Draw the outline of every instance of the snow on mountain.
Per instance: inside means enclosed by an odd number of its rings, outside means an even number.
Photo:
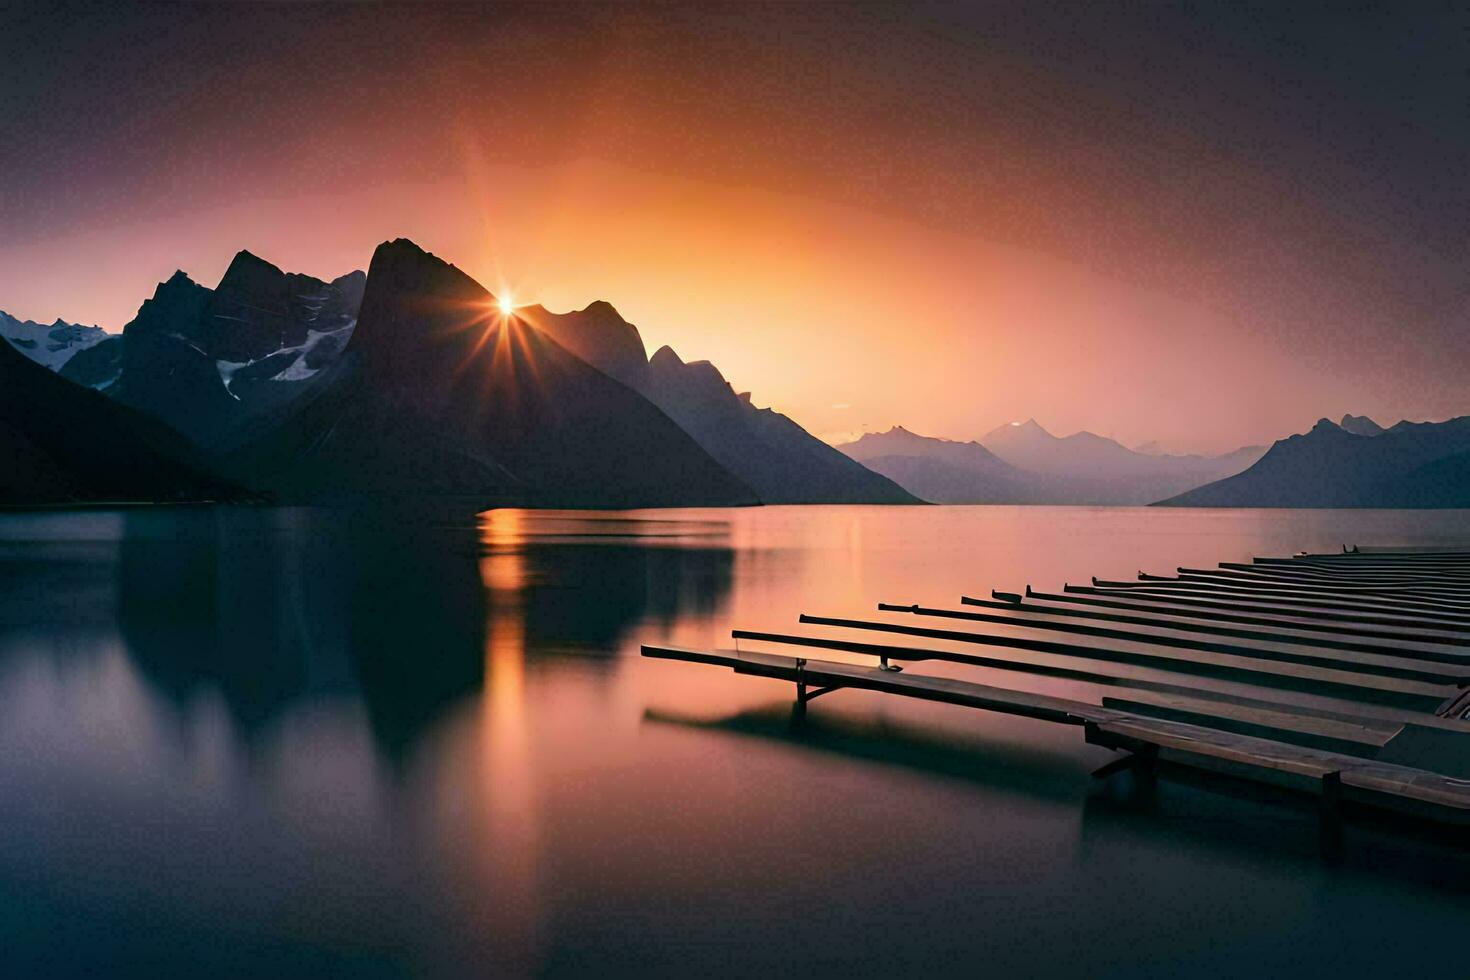
[[[0,310],[0,333],[14,348],[52,371],[59,371],[72,356],[107,339],[110,335],[100,327],[69,323],[59,318],[49,325],[16,318]]]
[[[120,375],[106,392],[169,423],[202,446],[216,447],[254,420],[283,408],[341,354],[356,324],[366,278],[360,271],[327,282],[282,270],[245,250],[236,255],[215,290],[199,285],[181,271],[161,284],[124,330]]]

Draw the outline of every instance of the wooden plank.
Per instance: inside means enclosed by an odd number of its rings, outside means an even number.
[[[1347,554],[1436,558],[1447,557],[1470,559],[1470,549],[1463,545],[1380,546],[1368,545],[1354,545]],[[1334,552],[1331,557],[1337,557]]]
[[[1210,758],[1252,768],[1276,771],[1318,780],[1329,773],[1342,771],[1344,765],[1361,761],[1354,757],[1237,734],[1208,729],[1201,726],[1163,720],[1128,717],[1096,724],[1097,730],[1130,742],[1143,743],[1186,754]]]
[[[1176,619],[1161,615],[1111,613],[1085,607],[1079,608],[1051,605],[1029,601],[1003,602],[963,597],[962,603],[969,606],[1011,611],[1024,615],[1055,616],[1125,624],[1199,635],[1220,636],[1293,646],[1364,653],[1407,660],[1447,664],[1470,671],[1470,650],[1445,650],[1356,641],[1336,636],[1304,635],[1287,629],[1270,631]],[[971,618],[966,612],[909,605],[879,603],[879,610],[963,619]],[[1295,629],[1308,633],[1312,627],[1296,625]]]
[[[824,687],[850,687],[1022,716],[1071,725],[1112,720],[1120,716],[1118,712],[1081,701],[1007,689],[960,680],[884,670],[824,660],[742,651],[710,652],[675,646],[644,644],[641,651],[644,657],[678,660],[729,667],[737,673],[754,675]]]
[[[1356,557],[1339,560],[1319,557],[1301,557],[1290,560],[1290,564],[1312,567],[1377,570],[1382,569],[1417,568],[1432,568],[1459,572],[1470,569],[1470,563],[1462,559],[1413,559],[1391,558],[1386,557]]]
[[[1137,643],[1322,667],[1375,676],[1390,677],[1458,687],[1470,683],[1470,664],[1462,660],[1456,665],[1433,666],[1397,656],[1343,651],[1326,652],[1289,646],[1276,638],[1266,637],[1256,646],[1079,624],[973,612],[963,612],[920,607],[896,607],[880,604],[879,609],[998,625]],[[799,621],[821,624],[824,620],[803,615]],[[1154,628],[1169,629],[1167,624],[1150,623]]]
[[[1204,727],[1164,720],[1123,720],[1099,723],[1098,729],[1127,739],[1146,742],[1182,755],[1216,759],[1251,768],[1285,772],[1315,780],[1334,771],[1340,772],[1343,785],[1358,791],[1377,803],[1409,801],[1453,810],[1461,820],[1470,812],[1470,781],[1424,770],[1303,747],[1291,746],[1251,736],[1214,731]]]
[[[1141,716],[1195,724],[1222,731],[1228,731],[1359,756],[1371,756],[1404,728],[1401,724],[1360,724],[1285,711],[1270,711],[1183,696],[1146,695],[1141,698],[1103,697],[1103,706]]]
[[[1470,551],[1453,549],[1440,549],[1428,547],[1417,549],[1385,548],[1369,546],[1350,551],[1318,553],[1302,552],[1291,557],[1297,560],[1323,560],[1349,562],[1398,560],[1403,561],[1453,561],[1470,562]]]
[[[1157,680],[1109,670],[1106,661],[1078,663],[1076,658],[1061,656],[1060,663],[1044,659],[1039,661],[938,649],[927,650],[905,647],[894,647],[906,653],[892,658],[914,663],[932,660],[1062,680],[1081,682],[1128,691],[1188,696],[1269,710],[1289,709],[1299,712],[1356,723],[1402,723],[1410,719],[1429,719],[1421,704],[1411,710],[1354,702],[1347,710],[1336,710],[1332,707],[1293,705],[1261,696],[1253,697],[1235,692],[1203,690],[1196,685]],[[864,649],[848,651],[874,655],[872,644],[857,644]],[[1037,657],[1057,656],[1028,650]],[[748,638],[745,631],[737,631],[737,639]],[[844,649],[854,644],[839,644]],[[1364,711],[1370,712],[1372,717],[1365,717]],[[1264,693],[1273,693],[1268,687]]]
[[[1239,607],[1228,604],[1183,602],[1130,597],[1105,598],[1095,591],[1073,586],[1074,591],[1063,593],[1036,592],[1028,586],[1024,599],[1101,608],[1117,609],[1216,622],[1229,622],[1283,629],[1300,630],[1335,636],[1361,637],[1426,645],[1443,645],[1457,652],[1470,648],[1470,634],[1462,640],[1451,634],[1419,633],[1401,630],[1339,625],[1341,621],[1357,622],[1355,617],[1336,617],[1326,621],[1281,610],[1274,616],[1228,611]],[[962,596],[963,605],[984,601]],[[1079,595],[1080,591],[1092,592],[1092,595]]]
[[[1444,629],[1464,632],[1470,629],[1470,618],[1416,610],[1400,610],[1395,607],[1325,599],[1310,599],[1259,594],[1236,593],[1200,588],[1164,588],[1148,583],[1099,583],[1092,587],[1105,595],[1142,595],[1163,598],[1175,597],[1262,605],[1295,609],[1334,612],[1340,615],[1350,612],[1365,617],[1371,616],[1383,618],[1390,625],[1397,624],[1410,627]]]
[[[1353,593],[1322,589],[1289,589],[1259,588],[1158,577],[1134,582],[1092,579],[1095,587],[1118,591],[1178,592],[1187,594],[1210,595],[1274,602],[1312,605],[1327,608],[1353,609],[1371,612],[1388,612],[1417,619],[1430,618],[1440,621],[1463,623],[1470,627],[1470,607],[1385,593]]]
[[[1375,599],[1383,597],[1457,609],[1467,609],[1467,590],[1420,583],[1380,584],[1353,582],[1323,582],[1261,577],[1207,570],[1202,572],[1184,571],[1171,577],[1140,574],[1140,580],[1156,582],[1194,582],[1241,590],[1279,592],[1286,594],[1322,594],[1354,599]]]
[[[1305,564],[1298,562],[1285,562],[1278,564],[1264,563],[1264,559],[1256,559],[1251,562],[1218,562],[1217,567],[1222,570],[1235,571],[1251,574],[1307,577],[1327,581],[1370,579],[1394,580],[1447,577],[1457,582],[1470,579],[1470,573],[1447,570],[1405,568],[1365,569],[1343,568]]]
[[[1458,691],[1454,687],[1385,678],[1375,678],[1338,671],[1201,653],[1123,650],[1007,636],[957,633],[949,639],[962,642],[1125,664],[1245,684],[1306,692],[1339,699],[1433,712]],[[735,638],[865,654],[907,660],[942,659],[946,651],[735,629]],[[855,625],[860,621],[844,621],[851,628],[886,628],[893,624]],[[894,626],[892,632],[916,631],[912,635],[941,633]]]
[[[1336,591],[1353,591],[1368,590],[1398,592],[1405,591],[1461,599],[1470,597],[1470,584],[1436,575],[1419,575],[1388,578],[1373,578],[1354,576],[1329,576],[1316,573],[1267,573],[1240,571],[1229,569],[1198,569],[1181,566],[1177,568],[1178,580],[1216,580],[1227,583],[1236,583],[1306,587]]]
[[[826,661],[769,654],[732,651],[711,652],[671,646],[643,645],[643,656],[725,666],[742,673],[827,687],[851,687],[1087,727],[1089,740],[1114,747],[1155,746],[1183,759],[1208,759],[1232,764],[1244,770],[1277,772],[1318,782],[1338,772],[1343,785],[1371,802],[1391,805],[1409,800],[1461,818],[1470,811],[1470,781],[1412,768],[1185,723],[1141,717],[1112,708],[944,678],[892,672]]]
[[[1100,596],[1189,607],[1238,611],[1325,621],[1393,627],[1403,630],[1454,634],[1458,642],[1470,641],[1470,626],[1424,619],[1412,619],[1400,616],[1384,616],[1361,612],[1349,612],[1321,607],[1310,603],[1295,603],[1290,601],[1264,599],[1248,602],[1238,597],[1228,599],[1178,593],[1112,591],[1094,587],[1065,584],[1064,593]]]
[[[1393,582],[1446,581],[1457,585],[1470,584],[1470,574],[1443,570],[1409,569],[1360,570],[1327,568],[1299,565],[1264,565],[1228,562],[1222,562],[1217,565],[1219,570],[1263,577],[1293,578],[1323,582]],[[1179,571],[1201,571],[1198,569],[1181,567]]]

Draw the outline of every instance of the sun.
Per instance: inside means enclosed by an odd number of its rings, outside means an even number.
[[[498,308],[502,316],[510,316],[514,314],[515,304],[512,296],[507,293],[501,295],[497,301]]]

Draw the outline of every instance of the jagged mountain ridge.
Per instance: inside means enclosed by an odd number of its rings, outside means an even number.
[[[522,311],[528,319],[587,362],[645,395],[684,429],[723,466],[752,488],[764,503],[916,503],[919,499],[898,485],[815,438],[785,415],[753,404],[748,393],[736,393],[716,367],[708,361],[685,361],[669,346],[662,347],[649,359],[637,328],[623,319],[610,304],[600,301],[572,314],[554,314],[538,306]]]
[[[216,449],[249,420],[297,397],[318,372],[335,360],[354,328],[366,277],[357,271],[328,282],[284,271],[244,250],[236,255],[215,289],[204,288],[180,270],[159,286],[124,329],[116,379],[101,385],[112,396],[171,424],[204,448]]]
[[[379,246],[374,255],[356,327],[344,353],[323,382],[270,431],[261,433],[227,460],[232,472],[251,473],[285,499],[312,499],[368,493],[439,493],[472,498],[478,505],[525,504],[544,506],[617,507],[756,503],[755,495],[642,395],[581,360],[524,319],[499,315],[495,297],[462,271],[402,238]]]

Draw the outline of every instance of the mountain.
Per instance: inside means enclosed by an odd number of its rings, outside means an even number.
[[[538,306],[517,311],[562,345],[597,368],[643,394],[690,434],[712,457],[751,488],[766,503],[917,503],[914,494],[813,437],[784,414],[754,406],[748,393],[736,393],[716,367],[708,361],[685,362],[667,345],[648,358],[638,329],[624,320],[610,304],[599,301],[576,313],[553,314]]]
[[[1044,499],[1044,492],[1035,476],[1016,469],[976,442],[960,442],[921,436],[899,426],[882,433],[866,433],[856,441],[837,446],[838,450],[891,479],[915,495],[935,503],[1031,503]]]
[[[364,273],[354,272],[329,282],[286,272],[244,250],[236,255],[215,290],[199,285],[180,270],[160,285],[123,330],[117,377],[106,388],[108,394],[169,423],[203,447],[215,447],[228,440],[252,418],[272,411],[299,396],[315,376],[339,355],[353,331],[365,284]]]
[[[107,340],[110,335],[100,327],[68,323],[59,318],[49,325],[27,320],[22,321],[0,310],[0,333],[13,349],[19,350],[34,361],[54,371],[59,370],[75,355]]]
[[[1386,430],[1372,419],[1366,416],[1354,416],[1350,414],[1345,414],[1339,423],[1339,427],[1352,434],[1364,436],[1374,436],[1382,434]]]
[[[981,443],[1000,458],[1019,468],[1035,473],[1090,477],[1104,480],[1135,475],[1138,471],[1156,469],[1160,461],[1169,457],[1135,452],[1112,440],[1084,431],[1065,437],[1053,436],[1033,418],[1021,423],[1010,423],[996,428],[982,438]]]
[[[107,390],[121,374],[124,342],[121,335],[109,335],[106,339],[86,348],[76,351],[60,368],[58,372],[61,376],[77,384],[103,391]]]
[[[5,344],[0,344],[0,503],[14,505],[83,501],[163,501],[238,498],[239,490],[207,474],[187,442],[162,423],[64,379]]]
[[[380,245],[373,256],[356,325],[341,357],[321,372],[321,381],[269,424],[251,423],[249,437],[223,459],[229,472],[249,476],[284,499],[316,500],[364,495],[448,494],[486,506],[501,504],[597,507],[755,504],[756,496],[644,396],[580,359],[522,317],[499,315],[495,297],[463,272],[403,238]]]
[[[1084,432],[1063,438],[1055,437],[1033,420],[1003,426],[987,435],[982,442],[960,442],[921,436],[898,426],[883,433],[871,433],[838,448],[926,500],[945,503],[1008,503],[1096,505],[1128,505],[1149,503],[1161,488],[1175,493],[1245,469],[1264,451],[1252,446],[1216,457],[1155,454],[1126,449],[1115,441]]]
[[[582,310],[563,314],[552,313],[538,304],[516,310],[516,314],[552,337],[562,346],[583,360],[636,390],[645,390],[648,379],[648,359],[645,346],[637,327],[626,321],[610,303],[598,299]]]
[[[1038,481],[1040,496],[1052,502],[1111,505],[1144,504],[1240,472],[1264,452],[1260,447],[1247,447],[1219,456],[1179,455],[1133,451],[1113,440],[1084,431],[1064,437],[1056,437],[1031,418],[1023,423],[1011,423],[994,429],[980,440],[985,447],[1012,466],[1045,479]]]
[[[1214,507],[1470,507],[1470,416],[1466,416],[1438,423],[1399,423],[1375,435],[1358,435],[1327,419],[1319,420],[1311,431],[1277,441],[1261,459],[1244,472],[1162,501],[1162,505]]]

